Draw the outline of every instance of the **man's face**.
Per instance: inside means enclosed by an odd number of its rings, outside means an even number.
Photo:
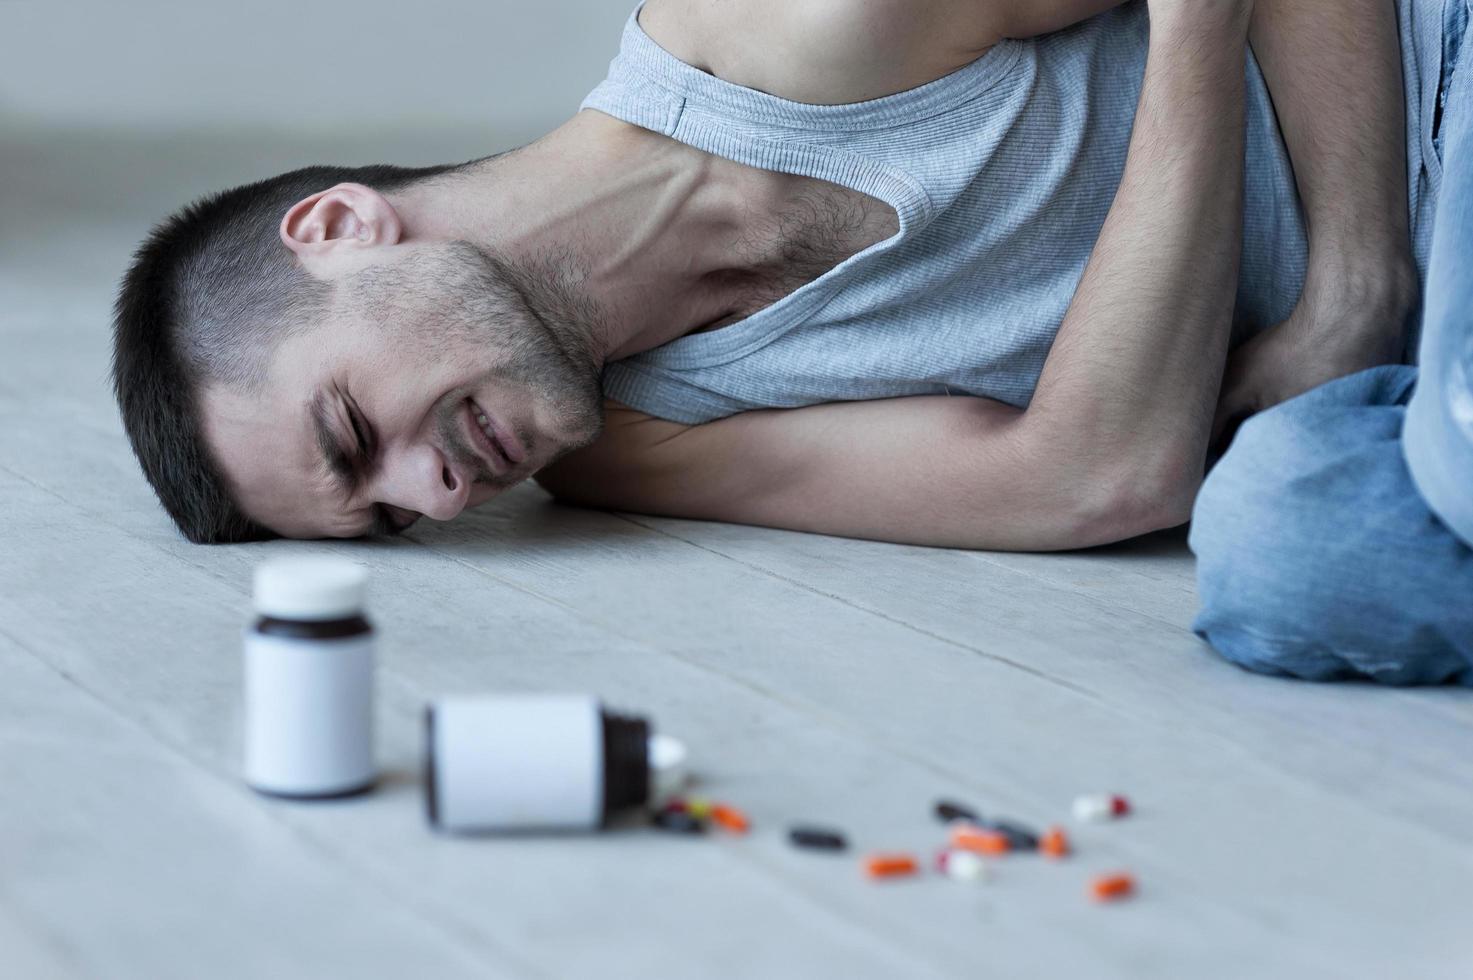
[[[529,476],[559,456],[594,440],[603,422],[597,373],[579,352],[570,357],[569,332],[548,326],[498,274],[486,253],[467,242],[396,245],[386,261],[344,278],[323,321],[287,337],[269,354],[263,382],[250,390],[218,384],[205,387],[201,401],[206,439],[246,515],[288,537],[348,537],[402,528],[422,515],[445,521]]]

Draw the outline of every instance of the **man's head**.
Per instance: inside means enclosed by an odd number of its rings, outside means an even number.
[[[161,224],[140,247],[122,285],[115,309],[114,382],[126,429],[147,478],[184,534],[196,542],[238,541],[271,536],[347,536],[402,527],[421,514],[447,520],[596,437],[602,422],[594,336],[597,312],[579,292],[567,256],[516,260],[468,241],[430,241],[409,236],[388,194],[433,183],[452,193],[461,168],[311,167],[194,202]]]

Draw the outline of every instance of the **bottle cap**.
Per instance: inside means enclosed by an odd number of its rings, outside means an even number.
[[[362,565],[343,559],[324,557],[294,557],[269,560],[256,567],[254,578],[254,607],[259,614],[276,618],[311,621],[325,621],[350,617],[362,611],[367,581],[367,569]]]

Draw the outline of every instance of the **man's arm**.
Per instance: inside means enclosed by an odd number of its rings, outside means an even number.
[[[1404,100],[1394,0],[1258,0],[1250,29],[1250,43],[1266,79],[1294,170],[1310,233],[1311,269],[1322,277],[1341,270],[1355,277],[1337,284],[1344,289],[1381,294],[1394,288],[1384,281],[1406,271],[1409,260]]]
[[[1079,547],[1111,541],[1185,521],[1198,483],[1227,343],[1237,274],[1241,222],[1244,52],[1250,3],[1245,0],[1154,2],[1151,47],[1123,180],[1027,411],[979,398],[918,397],[744,413],[704,425],[687,427],[615,409],[603,438],[545,471],[538,480],[562,499],[598,506],[934,545],[1033,550]]]
[[[1399,357],[1406,318],[1416,299],[1416,271],[1411,259],[1407,212],[1404,98],[1393,0],[1258,0],[1249,37],[1269,88],[1294,169],[1308,227],[1310,251],[1305,286],[1299,303],[1287,321],[1248,342],[1230,359],[1217,428],[1339,376]]]
[[[1417,299],[1417,276],[1410,252],[1407,210],[1404,104],[1394,0],[1258,0],[1253,13],[1249,39],[1268,86],[1293,167],[1309,231],[1310,254],[1302,297],[1288,320],[1247,343],[1230,359],[1214,431],[1226,430],[1238,420],[1334,378],[1400,357],[1406,320]],[[1111,0],[936,0],[948,9],[944,21],[1012,38],[1058,29],[1115,5]]]

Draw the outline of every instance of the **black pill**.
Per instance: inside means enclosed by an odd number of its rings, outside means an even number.
[[[935,803],[934,812],[938,819],[947,823],[960,820],[978,824],[982,821],[980,815],[974,810],[963,805],[950,801],[942,800]]]
[[[798,826],[790,829],[789,836],[791,843],[798,847],[836,851],[846,850],[848,844],[843,835],[837,832],[819,828]]]
[[[1038,849],[1039,839],[1037,835],[1029,830],[1017,824],[1005,821],[993,821],[986,825],[992,829],[1005,835],[1008,839],[1011,848],[1015,850],[1034,850]]]
[[[654,814],[652,823],[657,827],[668,832],[688,834],[703,834],[706,830],[705,823],[687,812],[676,810],[663,810]]]

